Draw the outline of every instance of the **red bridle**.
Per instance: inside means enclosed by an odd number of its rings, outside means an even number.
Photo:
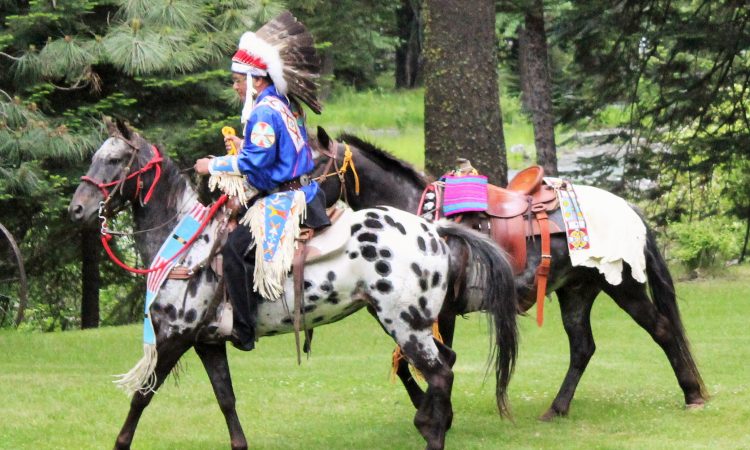
[[[110,182],[101,182],[85,175],[81,177],[82,181],[88,182],[94,185],[101,191],[104,197],[106,203],[110,197],[110,192],[107,188],[120,185],[133,178],[137,177],[136,184],[136,190],[134,196],[134,200],[140,194],[142,187],[141,175],[142,175],[153,168],[155,171],[155,175],[146,195],[143,199],[142,204],[145,205],[150,199],[156,185],[160,178],[162,157],[155,145],[152,145],[154,155],[145,165],[138,170],[118,180]],[[131,145],[137,153],[137,148]]]
[[[129,266],[120,260],[114,253],[109,244],[112,236],[106,226],[106,220],[102,215],[101,241],[104,248],[109,257],[119,266],[124,269],[137,274],[146,274],[163,269],[191,246],[215,215],[218,210],[227,200],[227,196],[223,195],[214,204],[198,229],[179,251],[170,258],[157,266],[146,269],[140,269]],[[156,146],[152,145],[154,155],[145,165],[138,170],[116,181],[104,183],[87,176],[82,176],[81,180],[94,184],[104,195],[103,205],[110,200],[110,192],[107,188],[115,186],[115,190],[120,185],[133,178],[137,178],[134,199],[138,198],[142,188],[142,181],[140,176],[153,168],[155,172],[154,179],[141,203],[143,205],[147,204],[160,178],[163,159]],[[130,163],[134,160],[138,149],[131,143],[126,141],[135,151]]]

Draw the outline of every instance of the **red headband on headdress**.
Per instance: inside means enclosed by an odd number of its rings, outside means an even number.
[[[262,70],[268,70],[268,66],[261,58],[246,51],[242,49],[239,49],[232,58],[232,62],[236,62],[241,64],[250,65]]]

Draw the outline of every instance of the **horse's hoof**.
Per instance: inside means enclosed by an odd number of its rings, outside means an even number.
[[[563,415],[555,410],[554,408],[549,408],[545,413],[538,417],[538,420],[541,421],[546,422],[550,422],[554,420],[554,419]]]
[[[699,401],[701,402],[697,402],[691,403],[686,405],[686,410],[691,411],[695,411],[704,409],[705,405],[705,401]]]
[[[240,440],[234,439],[231,440],[231,449],[234,450],[248,450],[248,445],[244,437]]]
[[[131,446],[131,441],[130,441],[125,438],[121,438],[119,436],[115,443],[113,449],[116,450],[130,450]]]

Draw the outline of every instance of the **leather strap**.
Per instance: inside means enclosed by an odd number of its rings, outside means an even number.
[[[551,242],[548,216],[543,205],[534,205],[532,209],[539,224],[541,241],[541,259],[536,271],[535,277],[537,293],[536,297],[537,315],[537,324],[541,327],[543,323],[544,300],[546,292],[548,276],[550,272],[551,260]]]
[[[304,318],[304,263],[307,251],[307,241],[312,238],[315,230],[308,228],[304,228],[300,231],[300,235],[297,239],[297,245],[293,259],[293,266],[292,271],[293,275],[294,295],[294,304],[293,321],[298,365],[301,364],[301,356],[300,333],[303,323],[307,324]],[[305,324],[304,332],[308,341],[311,341]]]
[[[337,148],[337,143],[335,139],[331,139],[329,143],[328,149],[318,148],[318,152],[324,156],[328,157],[328,160],[321,175],[315,179],[317,181],[324,181],[329,176],[334,174],[338,172],[338,165],[336,160]],[[336,165],[335,166],[336,172],[332,173],[330,171],[332,166]]]
[[[280,192],[293,190],[297,190],[304,186],[310,185],[310,179],[308,175],[303,175],[296,178],[279,184],[275,191]]]
[[[185,280],[191,278],[195,272],[190,268],[186,266],[178,265],[172,268],[167,277],[168,279]]]

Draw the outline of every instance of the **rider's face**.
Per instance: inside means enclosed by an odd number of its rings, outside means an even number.
[[[247,87],[246,82],[247,84],[247,75],[235,73],[233,73],[232,76],[233,85],[232,86],[235,91],[243,102],[246,100]]]
[[[254,98],[258,95],[256,94],[263,92],[270,84],[265,77],[256,77],[251,77],[252,89],[252,94]]]

